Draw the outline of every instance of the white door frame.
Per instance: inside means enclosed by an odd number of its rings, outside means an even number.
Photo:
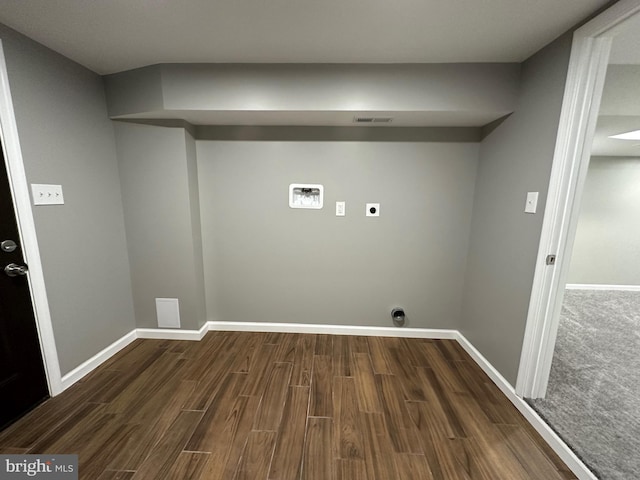
[[[26,262],[29,266],[29,272],[28,277],[33,307],[50,395],[54,396],[62,391],[61,374],[46,291],[31,204],[19,139],[16,120],[10,90],[5,55],[1,39],[0,42],[0,133],[5,154],[5,162],[16,213],[19,234]]]
[[[556,339],[564,291],[578,219],[580,202],[588,168],[591,147],[599,110],[612,40],[621,30],[625,21],[640,11],[640,0],[621,0],[604,12],[578,29],[574,34],[547,199],[522,351],[516,387],[516,392],[519,396],[529,398],[543,398],[546,392]],[[546,257],[550,254],[556,254],[555,265],[546,266]]]

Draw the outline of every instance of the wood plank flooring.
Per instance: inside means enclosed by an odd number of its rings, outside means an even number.
[[[571,479],[575,477],[456,341],[270,333],[210,332],[201,342],[137,340],[64,393],[48,401],[0,434],[0,453],[78,453],[80,462],[80,478],[90,480],[124,479],[289,480],[385,480],[392,479],[461,480]]]

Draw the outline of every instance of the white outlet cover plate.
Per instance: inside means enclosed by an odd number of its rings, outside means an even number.
[[[41,184],[31,184],[34,205],[60,205],[64,204],[64,199],[61,185]]]
[[[346,202],[342,201],[337,201],[336,204],[336,216],[345,216],[346,212]]]
[[[528,192],[527,194],[525,208],[525,213],[535,214],[537,210],[537,207],[539,192]]]
[[[366,206],[365,215],[368,217],[379,217],[380,215],[380,203],[367,203]]]

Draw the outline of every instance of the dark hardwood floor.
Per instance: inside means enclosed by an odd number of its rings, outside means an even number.
[[[514,407],[455,341],[295,334],[210,332],[201,342],[138,340],[65,392],[51,399],[0,434],[0,453],[78,453],[80,462],[80,478],[91,480],[159,479],[282,480],[299,479],[338,480],[441,479],[470,480],[561,479],[575,478]]]

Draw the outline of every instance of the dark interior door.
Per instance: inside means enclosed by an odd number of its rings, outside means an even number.
[[[48,390],[27,276],[26,267],[18,233],[16,217],[5,165],[3,148],[0,148],[0,430],[48,397]]]

